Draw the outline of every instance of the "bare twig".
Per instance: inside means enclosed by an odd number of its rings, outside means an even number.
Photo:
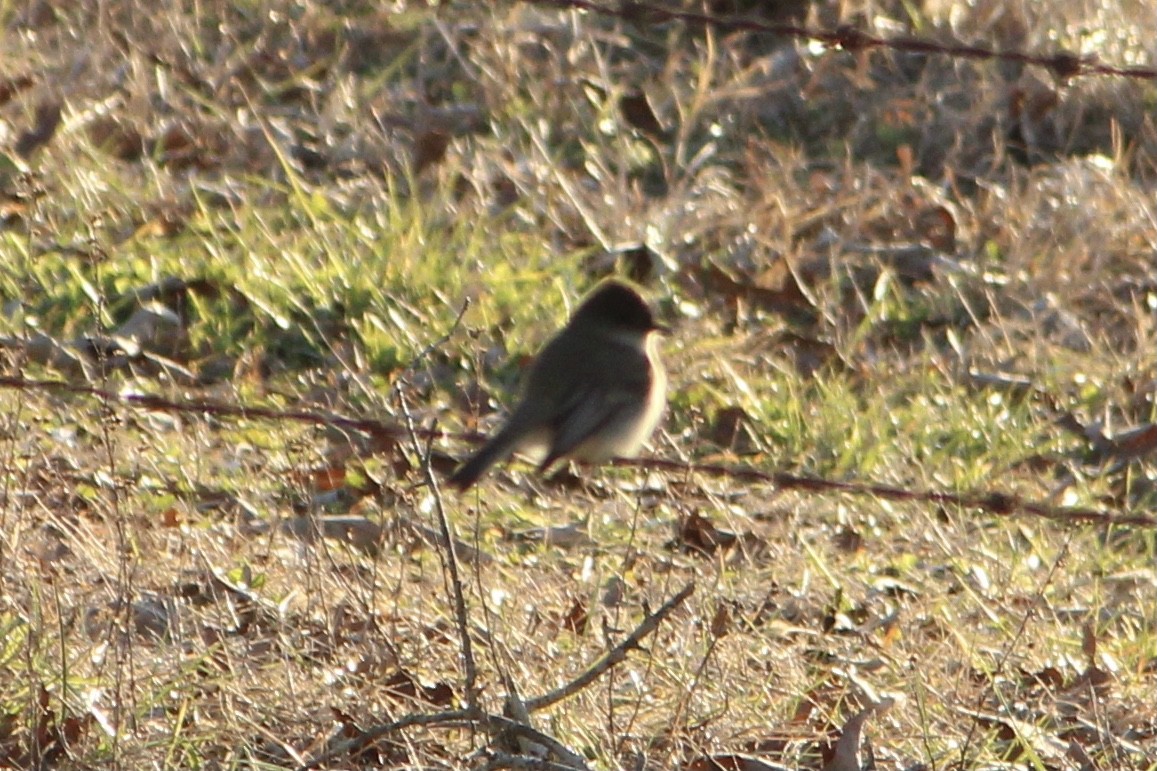
[[[411,727],[424,726],[457,727],[475,721],[484,716],[471,709],[463,709],[429,714],[410,714],[391,722],[376,726],[349,740],[340,743],[328,751],[310,760],[298,767],[298,771],[308,771],[319,767],[337,758],[358,753],[389,734]]]
[[[495,767],[540,768],[555,771],[562,767],[584,771],[587,767],[581,756],[554,738],[537,730],[521,721],[486,713],[476,706],[468,706],[464,709],[430,714],[412,714],[391,722],[377,726],[302,765],[298,771],[308,771],[350,753],[357,753],[389,734],[415,726],[452,728],[465,727],[479,727],[492,734],[503,733],[513,734],[545,747],[556,757],[562,760],[561,766],[518,765]],[[690,583],[642,621],[630,635],[572,682],[553,692],[524,702],[528,712],[547,707],[581,690],[610,668],[625,659],[630,650],[641,648],[640,641],[656,630],[661,622],[666,618],[694,592],[694,584]],[[463,644],[468,645],[469,637],[465,636]]]
[[[420,458],[422,472],[433,498],[452,591],[456,623],[459,632],[463,665],[465,698],[468,710],[478,712],[477,667],[473,652],[469,623],[454,534],[446,512],[437,477],[433,470],[431,462],[432,443],[429,438],[437,435],[436,426],[426,433],[427,439],[426,447],[422,447],[414,420],[402,390],[395,387],[395,393],[406,427],[414,453]],[[424,348],[405,369],[409,371],[416,367],[418,361],[449,339],[460,322],[468,306],[465,302],[450,329],[440,338]]]
[[[577,753],[553,737],[535,729],[523,722],[500,716],[488,715],[485,721],[486,727],[493,733],[506,733],[525,739],[531,743],[545,747],[552,755],[560,760],[568,769],[586,769],[587,765],[581,755]]]
[[[626,659],[629,651],[640,648],[640,641],[656,630],[661,622],[694,592],[694,583],[689,583],[684,588],[655,611],[647,616],[630,635],[579,676],[559,689],[535,698],[525,700],[525,706],[530,713],[549,706],[580,691],[596,679],[604,672]]]
[[[469,709],[478,709],[477,668],[473,652],[469,623],[454,536],[443,501],[437,477],[432,468],[430,460],[431,447],[428,442],[424,450],[420,445],[417,433],[413,431],[413,419],[404,397],[399,391],[398,400],[407,425],[412,431],[411,438],[415,453],[422,459],[421,466],[424,478],[430,489],[435,508],[450,581],[454,605],[455,618],[459,633],[463,663],[465,699]]]
[[[471,708],[436,713],[407,715],[397,720],[370,728],[358,736],[340,744],[300,766],[298,771],[309,771],[340,757],[358,753],[390,734],[412,727],[447,728],[479,727],[492,734],[509,733],[521,736],[544,746],[562,760],[565,768],[582,770],[587,768],[581,756],[554,738],[522,723],[501,716],[488,714]]]

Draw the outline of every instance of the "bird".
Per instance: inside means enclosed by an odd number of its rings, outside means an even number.
[[[502,428],[450,475],[448,483],[465,492],[492,467],[517,451],[537,459],[540,474],[564,458],[600,464],[616,457],[634,457],[654,431],[666,404],[667,375],[658,354],[658,335],[668,330],[656,320],[648,304],[634,287],[616,278],[602,281],[588,294],[566,324],[538,353],[525,378],[519,403]]]

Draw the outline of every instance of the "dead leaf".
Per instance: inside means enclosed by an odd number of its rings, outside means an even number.
[[[757,439],[750,418],[742,408],[733,406],[717,410],[707,430],[707,438],[717,445],[738,455],[753,455],[763,451],[761,444]]]
[[[618,104],[620,112],[628,125],[651,138],[657,141],[665,139],[666,133],[665,129],[654,111],[646,94],[641,89],[625,93],[620,99]]]
[[[111,116],[102,116],[96,118],[86,126],[85,131],[90,142],[96,149],[122,161],[130,162],[139,160],[146,152],[146,140],[136,129]]]
[[[957,245],[956,240],[957,224],[953,214],[945,205],[936,205],[925,209],[918,214],[914,223],[918,234],[922,241],[943,252],[955,253]]]
[[[855,553],[859,551],[863,548],[863,536],[857,531],[845,526],[833,536],[833,543],[838,550],[847,553]]]
[[[711,621],[710,629],[712,636],[717,639],[725,636],[729,633],[731,626],[731,613],[730,606],[724,602],[720,602]]]
[[[561,622],[562,628],[577,636],[582,636],[585,632],[589,618],[586,605],[579,599],[575,599],[569,611],[562,617]]]
[[[35,79],[29,74],[24,74],[8,78],[0,82],[0,106],[8,102],[18,94],[29,88],[35,83]]]
[[[1095,662],[1097,649],[1097,640],[1095,631],[1090,623],[1087,622],[1082,625],[1082,651],[1085,656],[1086,660],[1090,666],[1095,666]]]
[[[382,686],[386,694],[395,698],[402,698],[438,706],[444,706],[452,703],[454,695],[452,687],[444,682],[429,684],[425,683],[418,677],[403,669],[398,669],[392,676],[386,679]]]
[[[717,529],[710,520],[696,513],[692,513],[680,521],[676,538],[673,542],[667,544],[669,548],[677,546],[683,550],[708,555],[715,553],[719,548],[727,548],[735,544],[737,540],[736,534],[728,531]]]
[[[40,104],[37,108],[33,127],[20,134],[13,147],[15,153],[24,158],[28,158],[36,151],[51,141],[61,121],[62,113],[62,104],[56,101],[47,101]]]
[[[312,492],[318,493],[332,491],[342,487],[345,483],[347,476],[347,469],[345,465],[330,465],[332,466],[319,467],[295,472],[291,475],[295,482],[306,487]]]
[[[418,176],[428,167],[438,164],[443,160],[448,149],[451,137],[449,133],[438,130],[429,130],[421,133],[417,136],[414,143],[412,163],[414,176]]]
[[[845,722],[836,741],[832,756],[824,766],[822,771],[864,771],[875,767],[870,746],[863,737],[863,728],[868,718],[874,714],[885,711],[893,705],[894,701],[890,699],[884,699],[862,710]]]

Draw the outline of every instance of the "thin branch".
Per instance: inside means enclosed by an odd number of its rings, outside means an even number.
[[[424,450],[414,429],[413,419],[403,395],[398,391],[398,399],[407,425],[411,432],[411,440],[416,454],[422,459],[421,469],[432,494],[438,522],[442,545],[446,556],[446,566],[450,576],[456,624],[459,633],[463,663],[465,697],[468,709],[478,710],[477,667],[473,652],[468,616],[456,547],[456,541],[445,508],[437,477],[432,468],[430,459],[431,447],[428,443]]]
[[[389,734],[411,727],[424,726],[456,727],[473,722],[485,716],[469,709],[465,709],[427,714],[409,714],[397,720],[368,729],[358,736],[339,743],[330,750],[310,760],[298,767],[298,771],[310,771],[340,757],[357,754]]]
[[[630,651],[641,647],[640,641],[656,630],[661,622],[668,616],[694,592],[694,582],[686,585],[681,591],[666,602],[657,610],[647,616],[630,635],[579,676],[559,689],[535,698],[525,700],[525,706],[529,712],[540,710],[574,694],[583,689],[612,667],[625,660]]]
[[[421,459],[421,469],[434,501],[442,543],[446,557],[446,566],[450,576],[456,623],[459,632],[463,665],[465,698],[468,711],[478,711],[477,667],[473,652],[469,623],[454,534],[447,515],[437,476],[434,472],[431,464],[432,442],[430,438],[437,435],[436,426],[426,433],[427,445],[422,447],[414,420],[402,390],[396,387],[395,392],[405,423],[414,454]],[[469,304],[464,303],[450,329],[440,338],[424,348],[407,366],[406,371],[412,371],[420,360],[448,340],[461,321]]]
[[[300,766],[298,771],[309,771],[347,754],[356,754],[391,733],[415,726],[451,728],[468,727],[480,727],[492,734],[509,733],[545,747],[562,761],[566,768],[584,771],[587,767],[581,756],[554,738],[522,722],[505,717],[485,713],[479,707],[469,706],[465,709],[429,714],[412,714],[391,722],[374,727]],[[572,682],[553,692],[524,702],[528,712],[545,708],[581,690],[614,665],[626,659],[629,650],[641,648],[640,641],[656,630],[661,622],[666,618],[694,592],[694,583],[689,583],[682,590],[645,618],[628,637]],[[548,768],[544,766],[532,766],[536,768]]]

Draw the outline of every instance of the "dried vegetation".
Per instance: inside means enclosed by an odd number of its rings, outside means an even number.
[[[1154,528],[1065,521],[1066,506],[1143,516],[1153,513],[1157,422],[1157,89],[1152,78],[1079,77],[1064,83],[1037,67],[933,54],[830,50],[796,37],[692,26],[643,12],[593,13],[533,4],[297,2],[29,3],[0,7],[0,301],[0,460],[0,766],[59,768],[358,767],[548,767],[535,750],[554,737],[553,762],[602,768],[930,768],[1157,769],[1157,539]],[[912,489],[1022,496],[1057,508],[1053,519],[797,489],[642,464],[543,481],[515,462],[467,496],[437,496],[425,482],[499,419],[525,361],[592,281],[614,271],[643,283],[674,332],[665,349],[674,391],[655,457]],[[734,0],[695,4],[696,11],[1046,54],[1061,49],[1125,65],[1154,65],[1153,10],[1149,2],[816,0],[775,5]],[[498,714],[515,690],[527,703],[577,677],[692,580],[696,588],[623,660],[565,698],[524,718],[546,736],[516,741],[476,714],[392,732],[354,754],[340,743],[387,721],[474,706]],[[436,513],[443,505],[456,532],[479,693],[470,695]]]

